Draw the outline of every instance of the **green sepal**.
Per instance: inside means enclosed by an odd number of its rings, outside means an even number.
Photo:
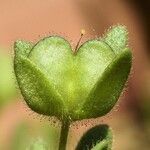
[[[17,40],[14,44],[15,56],[16,57],[22,56],[27,57],[29,54],[33,46],[34,45],[30,42],[21,40]]]
[[[111,150],[112,144],[112,132],[108,125],[102,124],[104,125],[98,125],[88,130],[81,138],[77,145],[76,150]]]
[[[19,87],[24,98],[29,107],[36,112],[37,112],[40,114],[42,114],[52,116],[54,115],[58,117],[59,118],[61,118],[63,113],[63,105],[62,101],[59,96],[59,95],[56,94],[56,90],[54,93],[53,89],[51,89],[49,81],[41,71],[37,68],[35,64],[34,64],[28,59],[21,56],[16,60],[18,61],[15,61],[14,68]]]
[[[128,36],[128,32],[125,26],[119,25],[118,26],[114,26],[109,29],[105,34],[102,40],[111,47],[116,54],[120,53],[122,50],[123,49],[127,46]]]
[[[122,91],[127,80],[128,76],[130,72],[131,65],[132,59],[131,51],[127,48],[126,48],[121,52],[123,53],[118,54],[114,60],[110,63],[101,76],[98,81],[89,95],[89,96],[83,104],[83,106],[80,110],[79,112],[81,112],[80,116],[81,118],[81,114],[83,114],[83,118],[81,119],[88,118],[94,118],[102,116],[110,111],[113,107],[117,101]]]

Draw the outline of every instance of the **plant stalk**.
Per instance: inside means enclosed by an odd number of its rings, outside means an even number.
[[[62,122],[61,132],[60,137],[59,146],[59,150],[66,150],[67,140],[69,129],[70,123],[68,119],[66,119],[66,120]]]

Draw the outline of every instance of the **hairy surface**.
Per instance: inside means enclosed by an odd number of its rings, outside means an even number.
[[[117,101],[123,89],[129,74],[131,66],[131,59],[132,59],[130,50],[126,47],[127,39],[127,32],[125,27],[121,26],[116,26],[109,30],[104,37],[100,39],[90,40],[86,42],[78,48],[77,54],[74,54],[68,41],[58,36],[47,37],[41,40],[34,46],[30,42],[18,41],[15,44],[15,55],[14,66],[17,79],[19,86],[27,104],[28,104],[31,109],[41,114],[58,117],[59,119],[68,118],[72,120],[79,120],[89,118],[95,118],[104,115],[110,111]]]

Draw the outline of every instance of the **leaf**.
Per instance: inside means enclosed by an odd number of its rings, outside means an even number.
[[[110,150],[112,149],[108,149],[108,141],[105,140],[101,141],[101,142],[96,144],[91,150]]]
[[[28,148],[25,150],[48,150],[48,146],[46,144],[48,143],[44,143],[46,142],[41,138],[37,138],[39,139],[36,139],[33,141],[32,142]]]
[[[29,121],[31,122],[26,122],[22,121],[24,122],[19,122],[19,123],[16,127],[12,135],[11,141],[9,147],[9,149],[14,150],[54,150],[58,149],[59,139],[59,129],[58,127],[54,127],[49,124],[49,120],[48,122],[44,121],[41,126],[40,122],[35,122]],[[6,149],[5,146],[4,149]]]
[[[99,125],[92,128],[87,131],[81,138],[78,144],[77,145],[76,150],[111,150],[112,144],[112,133],[110,129],[107,124],[106,126],[105,124],[103,125]]]
[[[4,50],[0,48],[0,111],[1,113],[1,108],[5,106],[6,104],[12,100],[16,100],[14,98],[16,97],[17,93],[16,94],[15,84],[14,75],[13,73],[12,60],[10,55],[4,53]]]

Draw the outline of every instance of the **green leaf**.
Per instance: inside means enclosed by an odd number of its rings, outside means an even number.
[[[31,122],[31,120],[29,124],[29,122],[20,122],[16,127],[11,137],[11,141],[9,147],[9,149],[14,150],[54,150],[58,149],[59,139],[59,131],[58,127],[54,127],[49,124],[49,122],[42,122],[42,126],[38,121],[36,122]],[[4,149],[6,149],[5,146]]]
[[[43,139],[39,138],[37,139],[36,139],[33,141],[32,142],[28,148],[25,150],[48,150],[48,148],[44,140],[43,142]]]
[[[108,141],[106,140],[105,140],[101,141],[101,142],[96,144],[91,150],[111,150],[111,148],[108,149]]]
[[[4,53],[5,50],[0,48],[0,110],[1,112],[1,108],[10,101],[14,99],[16,95],[15,83],[13,71],[12,61],[13,61],[11,57],[11,56],[6,53]]]
[[[112,144],[112,133],[109,127],[107,126],[109,125],[100,125],[96,126],[88,130],[81,138],[77,145],[76,150],[111,150]]]

